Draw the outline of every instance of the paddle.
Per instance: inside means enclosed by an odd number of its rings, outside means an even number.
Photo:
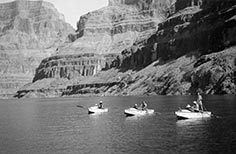
[[[222,118],[219,116],[215,115],[212,113],[211,112],[211,117],[216,118]],[[203,105],[202,106],[205,111],[207,111],[206,107]],[[208,113],[207,112],[207,114],[208,114]]]
[[[221,118],[221,116],[214,115],[212,112],[211,116],[214,118]]]
[[[80,105],[75,106],[77,107],[82,108],[88,109]]]
[[[153,112],[156,114],[161,115],[161,113],[159,112]]]

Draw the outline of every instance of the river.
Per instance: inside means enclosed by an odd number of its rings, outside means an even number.
[[[94,97],[60,98],[0,100],[0,153],[3,154],[153,154],[217,154],[236,153],[236,95],[223,95],[221,96],[203,96],[203,103],[208,110],[212,111],[215,116],[211,119],[191,120],[177,120],[173,112],[180,108],[192,103],[196,96],[174,96],[136,97]],[[144,100],[148,102],[148,108],[155,109],[155,114],[147,116],[137,117],[125,117],[124,110]],[[87,108],[99,102],[101,99],[106,107],[110,108],[107,113],[96,115],[88,114]]]

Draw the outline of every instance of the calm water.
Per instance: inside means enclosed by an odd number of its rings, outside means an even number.
[[[152,154],[208,154],[236,153],[236,95],[229,96],[204,96],[204,105],[216,115],[221,117],[207,120],[183,120],[177,121],[174,112],[178,107],[182,107],[196,99],[192,96],[178,96],[169,97],[165,96],[149,97],[94,97],[72,98],[31,99],[13,100],[0,100],[0,154],[92,154]],[[155,115],[139,117],[125,117],[123,111],[131,106],[135,103],[138,103],[143,100],[148,101],[149,108],[154,108],[156,112]],[[98,115],[88,115],[86,109],[77,107],[77,105],[88,107],[98,102],[99,100],[103,100],[105,106],[109,108],[109,112]]]

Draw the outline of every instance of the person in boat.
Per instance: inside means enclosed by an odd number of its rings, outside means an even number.
[[[193,101],[193,105],[194,104],[191,108],[193,109],[193,111],[197,112],[195,111],[199,111],[199,104],[195,101]]]
[[[202,100],[203,99],[200,93],[198,91],[197,96],[198,94],[197,102],[198,106],[198,110],[199,110],[203,111],[203,107]]]
[[[199,103],[198,105],[197,101],[193,101],[193,105],[192,106],[188,104],[185,108],[186,109],[192,112],[199,112],[200,111],[199,108]]]
[[[138,105],[136,103],[133,108],[138,109]]]
[[[98,105],[98,108],[101,109],[103,108],[103,104],[101,100]]]
[[[188,105],[184,108],[190,111],[194,111],[193,108],[193,106],[192,106],[188,104],[186,104]]]
[[[141,105],[141,109],[144,110],[148,109],[147,108],[147,105],[145,101],[143,101]]]

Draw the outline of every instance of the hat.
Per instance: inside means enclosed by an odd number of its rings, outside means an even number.
[[[197,104],[197,102],[195,101],[192,102],[195,104]]]
[[[191,106],[189,104],[185,107],[190,108]]]

